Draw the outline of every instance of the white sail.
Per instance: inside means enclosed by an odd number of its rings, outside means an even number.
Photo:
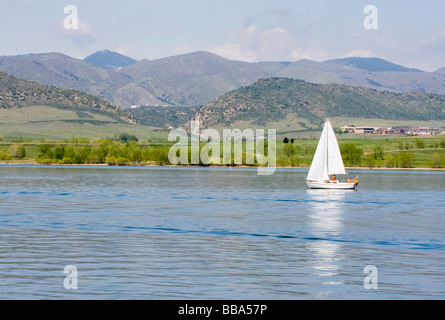
[[[329,180],[329,176],[327,163],[328,151],[328,138],[327,131],[328,129],[326,125],[325,125],[321,135],[310,169],[306,180],[317,181],[322,181]]]
[[[329,120],[327,120],[324,127],[308,174],[307,180],[314,181],[325,181],[329,180],[329,175],[336,174],[346,174],[337,140],[334,132]]]
[[[328,160],[327,158],[328,166],[328,174],[331,175],[335,174],[337,175],[342,174],[346,174],[338,143],[333,129],[328,119],[325,124],[328,128]]]

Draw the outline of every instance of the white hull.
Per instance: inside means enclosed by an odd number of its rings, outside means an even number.
[[[314,189],[355,189],[355,183],[351,182],[347,182],[333,181],[325,182],[309,181],[307,180],[306,182],[309,188]]]

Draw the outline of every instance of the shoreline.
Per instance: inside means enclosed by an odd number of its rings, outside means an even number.
[[[9,165],[12,166],[50,166],[59,167],[63,166],[84,167],[88,166],[91,167],[97,166],[98,167],[209,167],[222,168],[226,167],[235,168],[268,168],[265,166],[258,166],[236,165],[231,166],[227,165],[174,165],[168,164],[162,165],[150,163],[131,163],[124,165],[110,165],[105,163],[97,164],[43,164],[32,161],[28,162],[14,162],[0,161],[0,165],[5,166]],[[415,168],[403,168],[369,167],[345,167],[345,169],[350,170],[358,169],[359,170],[393,170],[416,171],[445,171],[445,168],[427,168],[423,167]],[[277,166],[274,168],[281,169],[309,169],[309,166],[291,167],[293,166]]]

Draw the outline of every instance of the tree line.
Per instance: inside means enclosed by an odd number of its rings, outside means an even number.
[[[97,164],[120,165],[125,165],[131,163],[142,163],[151,162],[155,164],[169,164],[168,157],[169,146],[164,146],[142,145],[133,140],[125,143],[125,142],[109,140],[103,140],[96,145],[88,146],[62,145],[53,145],[43,144],[39,146],[39,153],[35,161],[44,164]]]
[[[2,153],[0,149],[0,160],[4,161],[17,160],[32,160],[41,164],[99,164],[118,165],[141,164],[169,165],[168,153],[171,145],[154,145],[139,142],[135,136],[122,134],[114,139],[104,139],[80,145],[73,143],[54,144],[46,143],[27,145],[16,143],[10,145]],[[345,166],[353,167],[366,166],[364,167],[410,168],[419,165],[419,161],[411,149],[438,148],[445,148],[445,139],[434,141],[432,145],[427,145],[423,139],[417,139],[412,142],[399,142],[395,150],[385,152],[383,145],[367,146],[366,151],[353,143],[342,144],[340,148]],[[293,139],[289,139],[279,150],[276,161],[277,166],[289,166],[296,167],[310,165],[315,150],[310,146],[303,144],[296,144]],[[445,168],[445,155],[443,151],[438,150],[427,155],[429,164],[432,168]],[[428,163],[423,162],[422,166],[428,166]],[[242,156],[245,157],[245,151]]]

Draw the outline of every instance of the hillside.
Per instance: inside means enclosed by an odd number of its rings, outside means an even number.
[[[7,74],[0,71],[0,109],[4,115],[11,112],[6,110],[40,106],[45,108],[49,115],[68,111],[77,115],[76,117],[72,117],[68,120],[74,121],[77,120],[87,122],[125,122],[130,123],[134,121],[122,109],[115,106],[105,100],[92,95],[77,90],[69,89],[61,89],[42,85],[33,81],[23,80]],[[40,116],[38,121],[46,121],[49,119]],[[33,120],[27,117],[25,121],[29,122]],[[6,119],[0,119],[0,121],[11,122]],[[57,120],[64,120],[62,118]]]
[[[445,72],[441,69],[435,72],[425,72],[408,68],[378,58],[349,58],[319,62],[307,60],[301,60],[290,63],[270,62],[253,63],[229,60],[215,54],[201,51],[153,60],[143,60],[136,63],[115,68],[118,65],[124,65],[121,60],[105,62],[108,55],[96,53],[91,56],[99,60],[100,67],[89,62],[58,53],[29,54],[25,55],[0,57],[0,70],[20,78],[35,81],[45,85],[81,90],[105,99],[118,106],[126,108],[135,105],[153,105],[198,106],[206,104],[225,93],[253,83],[259,79],[273,77],[284,77],[322,84],[336,83],[396,92],[427,92],[445,95]],[[113,65],[113,69],[107,68]]]
[[[202,127],[225,127],[229,128],[238,127],[267,127],[272,128],[289,126],[293,123],[298,123],[301,129],[317,128],[329,117],[426,121],[435,120],[445,120],[445,96],[422,93],[409,93],[399,94],[336,84],[319,85],[286,78],[271,78],[260,80],[253,84],[225,94],[200,109],[195,116],[199,117]]]
[[[154,127],[160,127],[166,129],[173,129],[179,127],[191,119],[196,113],[200,109],[197,107],[141,107],[133,109],[128,109],[127,112],[135,119],[137,119],[138,123],[144,125]]]

